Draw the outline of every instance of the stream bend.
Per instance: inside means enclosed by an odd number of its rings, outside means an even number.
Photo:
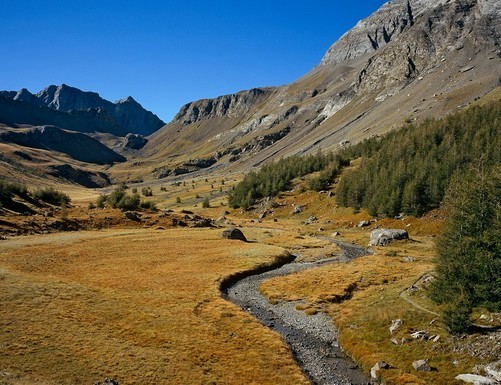
[[[325,238],[331,242],[336,243],[342,250],[339,256],[314,262],[289,262],[277,267],[271,267],[266,271],[259,271],[252,275],[230,281],[222,285],[222,296],[254,316],[264,325],[281,334],[290,347],[298,364],[309,378],[316,385],[362,385],[369,384],[370,380],[352,360],[344,354],[338,344],[338,333],[330,318],[322,313],[308,316],[302,311],[296,310],[294,303],[286,302],[271,304],[268,299],[260,294],[259,287],[264,280],[318,267],[329,263],[346,262],[363,255],[369,254],[367,250],[354,245]]]

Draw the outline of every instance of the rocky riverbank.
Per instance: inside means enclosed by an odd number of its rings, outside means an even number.
[[[268,299],[260,294],[259,287],[262,281],[271,278],[281,276],[331,263],[350,260],[359,256],[366,254],[365,250],[355,246],[339,242],[338,244],[343,251],[339,256],[315,262],[292,262],[269,271],[255,274],[242,279],[228,286],[222,288],[223,296],[254,316],[271,329],[281,334],[291,348],[298,363],[314,384],[321,385],[358,385],[367,384],[371,381],[352,360],[344,354],[337,341],[337,332],[330,318],[322,313],[310,315],[296,309],[294,303],[283,303],[271,304]]]

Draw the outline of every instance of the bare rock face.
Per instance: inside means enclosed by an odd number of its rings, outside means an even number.
[[[268,89],[255,88],[248,91],[244,91],[234,94],[224,95],[214,99],[204,99],[184,105],[179,112],[174,118],[173,122],[181,122],[184,126],[201,120],[205,120],[218,117],[229,116],[229,117],[238,115],[250,110],[258,103],[267,98],[272,92]]]
[[[123,146],[124,149],[131,149],[138,150],[142,148],[147,143],[147,139],[144,136],[137,134],[130,133],[125,136]]]

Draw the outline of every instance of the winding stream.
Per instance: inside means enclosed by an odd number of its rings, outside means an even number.
[[[356,385],[369,384],[370,380],[352,360],[343,353],[337,342],[337,332],[330,318],[322,313],[308,316],[302,311],[295,310],[295,303],[281,302],[275,305],[271,304],[268,299],[260,294],[259,287],[262,281],[275,277],[287,275],[296,272],[318,267],[329,263],[349,261],[357,257],[368,254],[365,249],[341,242],[334,241],[342,250],[339,256],[314,262],[293,262],[263,273],[250,276],[239,280],[235,283],[223,289],[223,297],[234,303],[257,318],[261,323],[282,335],[285,341],[289,344],[298,363],[314,385]]]

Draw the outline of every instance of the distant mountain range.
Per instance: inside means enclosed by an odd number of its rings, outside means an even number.
[[[53,125],[66,129],[83,132],[102,132],[111,133],[118,136],[125,136],[129,133],[148,135],[162,127],[165,123],[154,114],[146,110],[130,96],[113,103],[104,99],[97,93],[84,91],[64,84],[58,86],[52,85],[34,94],[24,88],[18,91],[0,91],[0,122],[10,124]]]

